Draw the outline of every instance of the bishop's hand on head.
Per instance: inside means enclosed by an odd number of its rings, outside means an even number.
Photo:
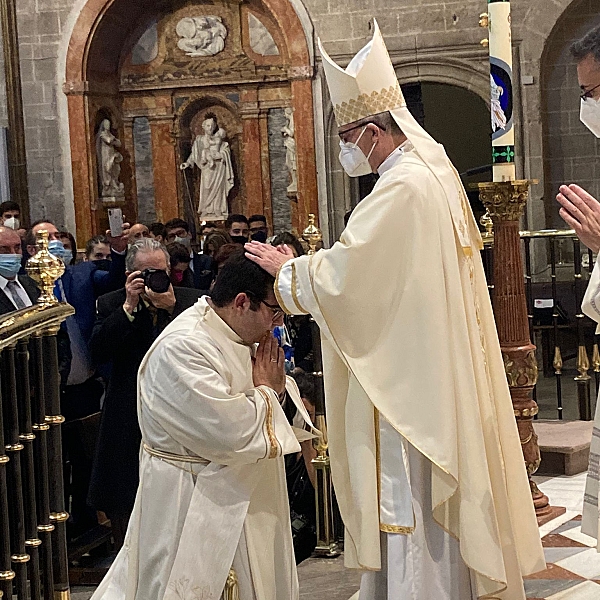
[[[251,260],[259,265],[263,269],[273,276],[276,276],[282,266],[290,260],[294,258],[293,252],[285,245],[277,247],[253,241],[245,244],[246,256]]]
[[[559,213],[565,222],[574,230],[581,241],[596,254],[600,251],[600,202],[578,185],[572,184],[561,186],[560,192],[557,196],[557,200],[561,206]]]

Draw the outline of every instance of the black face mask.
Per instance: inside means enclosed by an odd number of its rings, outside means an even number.
[[[258,242],[265,243],[266,243],[268,237],[266,232],[262,231],[257,231],[251,235],[251,239]]]
[[[248,242],[248,238],[244,236],[231,236],[232,242],[238,244],[245,244]]]
[[[110,270],[111,262],[113,262],[109,259],[102,259],[98,260],[91,261],[95,266],[96,264],[96,269],[100,271],[108,271]]]

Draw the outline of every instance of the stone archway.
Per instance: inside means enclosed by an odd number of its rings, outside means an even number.
[[[148,119],[150,140],[155,157],[152,168],[156,217],[164,221],[183,213],[184,182],[178,171],[181,149],[178,145],[180,107],[196,94],[221,95],[225,102],[234,102],[240,122],[240,177],[244,212],[263,212],[269,216],[277,191],[272,180],[280,165],[273,165],[273,152],[269,148],[269,128],[278,124],[281,115],[270,116],[290,105],[303,126],[295,128],[298,160],[298,193],[289,203],[290,224],[297,229],[303,228],[308,212],[318,212],[317,204],[313,102],[314,55],[311,25],[306,13],[296,7],[298,0],[252,0],[248,2],[212,2],[208,4],[160,0],[149,5],[137,0],[87,0],[74,23],[65,58],[65,85],[69,122],[69,141],[78,240],[83,241],[104,227],[105,211],[96,193],[96,167],[93,151],[93,122],[99,110],[108,110],[118,116],[117,130],[123,144],[123,180],[126,192],[125,209],[130,219],[137,215],[136,145],[134,124],[140,119]],[[182,17],[219,12],[230,31],[221,59],[229,52],[229,61],[222,60],[214,69],[199,69],[197,80],[187,77],[190,61],[178,70],[177,63],[184,64],[180,56],[169,65],[169,51],[160,35],[176,29],[168,19],[178,9]],[[158,55],[149,59],[160,62],[160,74],[148,74],[151,69],[140,68],[131,57],[138,41],[155,25],[158,29]],[[250,14],[259,23],[261,36],[266,31],[277,51],[254,52],[251,28],[253,23]],[[207,85],[208,72],[214,79]]]

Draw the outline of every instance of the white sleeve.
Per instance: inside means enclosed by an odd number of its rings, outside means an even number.
[[[581,307],[583,313],[599,324],[596,330],[596,333],[600,333],[600,266],[598,260],[600,259],[600,255],[599,255],[590,278],[586,292]]]

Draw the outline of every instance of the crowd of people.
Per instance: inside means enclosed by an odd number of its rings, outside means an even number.
[[[26,261],[38,251],[36,236],[40,230],[48,231],[49,251],[65,263],[65,274],[56,282],[55,295],[74,306],[77,312],[65,322],[59,334],[59,358],[61,377],[61,409],[65,419],[63,430],[63,453],[67,496],[69,507],[68,535],[72,542],[98,526],[98,512],[109,518],[116,550],[122,546],[135,499],[139,480],[139,451],[142,438],[137,416],[137,373],[144,356],[167,325],[202,297],[210,295],[219,271],[229,258],[243,254],[243,245],[251,240],[291,245],[296,255],[305,253],[301,242],[290,232],[270,238],[266,216],[233,214],[219,228],[210,223],[204,224],[197,239],[193,239],[191,225],[179,217],[164,223],[124,223],[122,235],[114,237],[108,231],[87,241],[83,252],[78,252],[74,236],[69,231],[61,231],[51,219],[38,220],[24,229],[19,204],[5,201],[0,207],[0,314],[5,314],[34,305],[40,294],[37,284],[26,274]],[[288,458],[290,496],[296,523],[301,523],[298,557],[309,557],[316,544],[312,460],[312,447],[309,443],[299,454]],[[302,317],[294,323],[280,324],[275,332],[286,352],[286,371],[297,373],[307,409],[314,413],[314,383],[312,379],[312,342],[307,318]],[[295,409],[287,407],[290,421],[295,418]],[[298,351],[298,368],[294,359],[295,346]]]

